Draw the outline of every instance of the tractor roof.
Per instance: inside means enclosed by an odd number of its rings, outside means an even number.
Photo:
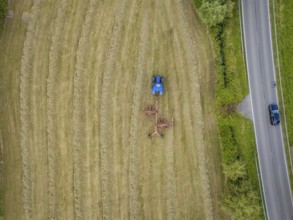
[[[153,91],[158,92],[163,92],[163,85],[160,83],[154,83],[152,89]]]

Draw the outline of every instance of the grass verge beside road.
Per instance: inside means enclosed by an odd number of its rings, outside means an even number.
[[[225,175],[225,189],[222,201],[222,207],[224,211],[232,216],[236,219],[259,219],[263,217],[262,210],[260,192],[255,161],[256,148],[252,122],[242,117],[237,110],[237,106],[249,92],[244,60],[242,52],[239,15],[236,3],[230,13],[230,17],[225,19],[222,23],[210,27],[210,31],[213,41],[214,48],[216,56],[217,68],[216,102],[215,106],[220,134],[222,150],[223,171]],[[201,4],[205,1],[193,0],[200,14]],[[228,1],[221,1],[223,5],[232,3]]]
[[[293,89],[292,91],[293,85],[293,67],[291,63],[292,62],[293,44],[293,1],[289,0],[275,0],[276,14],[277,36],[278,44],[280,68],[283,93],[284,102],[286,113],[286,117],[288,133],[289,143],[291,150],[293,146]]]
[[[283,122],[283,126],[284,141],[290,180],[291,188],[293,187],[293,172],[292,168],[293,142],[293,115],[292,111],[293,109],[293,103],[292,99],[293,95],[292,88],[293,84],[292,80],[293,78],[292,73],[293,67],[290,65],[291,55],[293,51],[292,35],[293,31],[293,23],[292,19],[293,15],[292,11],[293,7],[293,2],[286,0],[270,0],[270,5],[272,32],[274,51],[274,58],[276,66],[275,70],[276,70],[277,85],[279,97],[279,106],[281,113],[281,119]]]

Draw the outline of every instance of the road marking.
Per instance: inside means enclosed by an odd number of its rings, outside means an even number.
[[[246,62],[246,66],[248,79],[250,95],[251,99],[250,98],[251,103],[252,113],[254,129],[255,132],[256,130],[255,119],[254,115],[254,111],[252,99],[251,90],[250,78],[249,71],[249,66],[250,64],[247,58],[248,57],[247,50],[245,50]],[[243,26],[243,30],[244,36],[243,34],[244,39],[244,43],[246,46],[246,39],[245,32],[246,34],[245,25],[245,15],[243,7],[243,1],[241,1],[242,7],[242,12],[243,20],[242,18],[243,23],[242,28]],[[260,174],[261,179],[262,187],[261,186],[265,200],[262,202],[266,205],[265,206],[267,210],[266,203],[266,194],[264,189],[264,185],[262,175],[261,176]],[[257,150],[258,153],[258,151],[259,148],[258,143],[258,139],[256,133],[255,135]],[[259,163],[260,173],[261,174],[262,172],[262,168],[261,163]],[[260,161],[260,159],[259,154],[257,153],[258,161]],[[268,216],[268,220],[269,219],[269,215],[267,211],[265,216]],[[264,212],[266,211],[264,210],[263,210]]]
[[[274,80],[276,81],[275,68],[273,48],[272,38],[271,27],[270,14],[269,1],[267,1],[268,18],[269,24],[269,30],[270,34],[269,34],[271,54],[273,69]],[[283,152],[284,159],[285,163],[287,178],[289,188],[291,197],[291,202],[293,208],[292,194],[291,185],[289,179],[288,169],[287,160],[285,152],[285,150],[283,138],[283,132],[280,125],[280,127],[279,128],[281,132],[281,137]],[[278,98],[278,93],[276,88],[276,86],[274,91],[275,91],[277,99],[277,103],[279,103]],[[291,169],[292,167],[292,162],[291,158],[290,149],[287,150],[289,150],[290,159]],[[283,104],[284,106],[284,103]]]

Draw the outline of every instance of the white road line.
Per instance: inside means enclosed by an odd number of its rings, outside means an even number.
[[[270,43],[271,47],[270,46],[271,51],[271,55],[273,68],[274,80],[276,81],[275,67],[274,58],[273,48],[272,37],[271,29],[270,12],[269,1],[267,0],[268,4],[267,3],[268,16],[269,26],[270,36],[269,34],[270,39]],[[291,186],[289,179],[288,168],[287,160],[285,152],[285,148],[283,139],[283,133],[281,125],[279,128],[281,131],[281,138],[283,150],[283,153],[284,159],[286,163],[285,163],[287,178],[288,183],[290,191],[291,199],[291,203],[293,207],[292,195]],[[277,103],[279,103],[278,97],[278,93],[276,88],[275,86],[275,91],[277,99]],[[289,148],[290,162],[292,168],[292,164],[290,150]]]
[[[282,80],[281,76],[280,63],[279,55],[278,42],[277,27],[276,23],[275,8],[275,0],[273,0],[273,7],[274,25],[275,38],[276,46],[276,50],[278,66],[278,76],[280,80],[280,87],[282,100],[282,104],[284,119],[285,126],[286,138],[289,155],[290,160],[291,172],[293,175],[293,172],[292,157],[290,149],[290,145],[288,131],[286,117],[285,107],[284,102],[283,90],[282,85]]]

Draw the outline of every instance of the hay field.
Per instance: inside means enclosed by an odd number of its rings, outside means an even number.
[[[119,0],[112,1],[90,0],[25,0],[10,1],[10,7],[14,12],[13,18],[7,19],[4,31],[0,37],[0,99],[1,103],[0,118],[0,132],[4,174],[4,211],[6,219],[207,219],[220,219],[223,215],[218,207],[223,185],[220,166],[220,153],[216,126],[212,108],[214,97],[215,68],[212,50],[205,27],[201,24],[192,7],[190,0]],[[153,128],[153,121],[144,117],[143,110],[146,105],[155,102],[150,92],[151,76],[158,72],[166,77],[165,94],[160,100],[159,107],[161,115],[175,118],[176,126],[164,131],[164,138],[149,139],[147,135]]]

